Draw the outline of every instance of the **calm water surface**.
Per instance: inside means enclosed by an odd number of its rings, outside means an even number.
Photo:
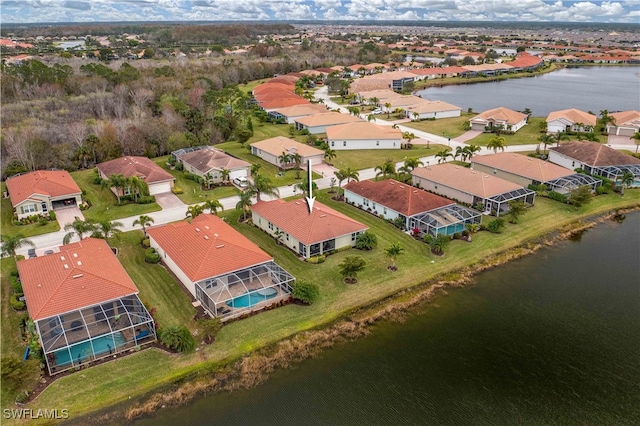
[[[204,397],[185,407],[161,411],[153,418],[140,421],[139,425],[398,425],[402,424],[473,425],[553,424],[574,425],[640,425],[640,213],[633,213],[621,224],[609,222],[587,232],[577,242],[568,242],[479,275],[474,286],[453,290],[421,309],[404,323],[380,323],[369,336],[328,350],[319,358],[306,361],[291,370],[277,372],[264,384],[254,389]]]
[[[449,86],[428,88],[417,93],[424,98],[448,102],[467,110],[470,106],[476,113],[502,106],[519,111],[528,108],[532,110],[532,115],[538,117],[546,117],[550,111],[574,108],[599,114],[600,110],[606,109],[610,111],[640,110],[640,79],[637,75],[640,71],[638,67],[593,67],[563,69],[539,76],[478,84]]]

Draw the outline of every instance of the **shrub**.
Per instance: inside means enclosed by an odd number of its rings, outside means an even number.
[[[56,213],[54,211],[50,211],[49,213],[49,217],[51,221],[55,221],[56,219]]]
[[[489,222],[487,226],[487,230],[492,233],[501,233],[501,232],[504,227],[504,219],[500,218],[497,218]]]
[[[298,281],[293,285],[293,289],[292,296],[296,299],[308,305],[312,305],[319,295],[319,289],[318,285],[302,280],[303,281]]]
[[[363,233],[359,234],[356,239],[355,247],[358,249],[368,251],[374,249],[377,245],[377,236],[368,230]]]
[[[102,183],[103,179],[97,174],[93,177],[92,182],[92,183],[98,185],[102,185]]]
[[[155,202],[155,197],[153,196],[150,195],[146,196],[142,196],[138,197],[137,204],[149,204]]]
[[[172,193],[175,194],[182,194],[183,192],[182,188],[175,186],[172,189]]]
[[[42,226],[46,226],[49,221],[47,219],[43,218],[41,218],[38,222],[39,225]]]
[[[547,197],[553,200],[565,203],[567,202],[567,197],[564,195],[560,193],[554,191],[550,191],[547,193]]]
[[[11,285],[13,289],[14,293],[22,294],[23,293],[23,289],[21,283],[17,277],[11,276]]]
[[[150,247],[150,239],[148,238],[142,238],[141,243],[143,247],[148,248]]]
[[[170,327],[162,328],[159,332],[160,341],[166,346],[179,352],[185,353],[193,351],[196,347],[196,343],[194,338],[188,329],[184,326],[172,326]]]
[[[318,256],[313,256],[305,260],[309,263],[316,264],[324,263],[323,262],[325,261],[326,257],[325,255],[316,255]]]
[[[460,239],[461,235],[461,234],[457,232],[453,234],[453,239]]]
[[[26,306],[25,302],[18,300],[20,299],[18,298],[22,296],[22,294],[21,294],[16,293],[12,294],[9,300],[10,304],[11,307],[15,310],[19,311],[23,310],[27,307]]]
[[[156,251],[154,248],[150,247],[145,250],[145,262],[150,263],[158,263],[160,260],[160,256]]]
[[[222,327],[222,322],[217,318],[208,318],[204,319],[197,320],[198,334],[206,343],[211,343],[215,338],[217,334]]]

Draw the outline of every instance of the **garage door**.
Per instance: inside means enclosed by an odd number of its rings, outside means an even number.
[[[316,156],[312,157],[308,157],[307,160],[310,160],[312,166],[322,164],[323,158],[323,156]]]
[[[164,183],[160,183],[149,185],[149,191],[151,195],[152,195],[169,192],[171,191],[171,187],[170,182],[166,182]]]
[[[247,177],[247,169],[238,169],[240,170],[235,170],[230,172],[230,177],[229,175],[230,180],[232,180],[237,177]]]

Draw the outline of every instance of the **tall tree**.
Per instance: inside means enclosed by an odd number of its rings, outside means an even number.
[[[477,153],[481,151],[481,147],[476,145],[471,144],[471,145],[466,146],[463,150],[463,161],[469,160],[470,161],[475,153]]]
[[[348,183],[352,180],[359,181],[359,173],[356,171],[352,171],[351,168],[341,169],[339,171],[335,172],[335,175],[338,181],[339,191],[338,191],[340,195],[341,185],[344,180],[347,180],[347,184]]]
[[[203,203],[203,207],[205,210],[208,209],[210,214],[212,214],[216,215],[218,210],[224,210],[222,204],[217,200],[208,200]]]
[[[248,191],[237,191],[237,195],[239,196],[239,200],[236,205],[236,210],[242,210],[243,214],[243,221],[246,220],[246,213],[250,208],[252,204],[252,194]]]
[[[93,234],[97,230],[95,222],[88,220],[83,220],[78,217],[75,217],[73,222],[69,223],[64,226],[64,231],[69,231],[63,238],[63,245],[69,244],[72,238],[77,236],[80,240],[84,239],[87,234]]]
[[[142,228],[145,239],[147,235],[146,233],[146,229],[148,225],[149,227],[151,223],[154,223],[154,219],[151,217],[147,215],[141,215],[138,219],[134,220],[132,224],[133,226],[140,225]]]
[[[2,256],[10,256],[16,259],[16,251],[25,245],[28,245],[35,248],[35,245],[32,241],[27,239],[21,234],[16,234],[14,235],[1,235],[0,239],[2,243],[1,250]]]
[[[95,230],[92,234],[92,237],[98,238],[102,238],[108,241],[110,238],[115,236],[122,232],[120,228],[124,226],[121,222],[115,221],[112,222],[107,220],[103,220],[95,224]]]
[[[495,154],[499,150],[504,152],[505,148],[505,138],[500,136],[496,136],[489,141],[486,148],[493,149]]]
[[[279,197],[279,192],[278,188],[274,185],[268,177],[259,174],[254,176],[253,183],[250,183],[246,190],[253,196],[256,196],[257,201],[260,202],[262,194],[271,196],[275,197]]]
[[[635,132],[633,136],[634,142],[636,146],[636,148],[635,152],[638,153],[638,149],[640,146],[640,130],[639,132]]]
[[[547,133],[540,135],[539,140],[544,146],[544,150],[546,153],[547,147],[547,146],[552,144],[554,141],[554,137],[550,134],[545,134]]]
[[[366,265],[366,263],[364,259],[358,256],[346,256],[342,262],[339,266],[340,270],[340,274],[344,277],[345,282],[351,283],[353,284],[357,283],[357,277],[358,273],[362,271]]]
[[[196,204],[188,207],[186,211],[185,216],[187,218],[195,218],[204,212],[204,207],[201,205]]]
[[[406,131],[402,133],[402,138],[407,141],[406,144],[408,147],[411,146],[411,143],[416,137],[414,133]],[[429,144],[429,141],[426,142]],[[429,148],[429,146],[426,147]]]
[[[384,177],[385,178],[389,175],[395,175],[396,173],[395,165],[393,161],[391,159],[387,159],[382,165],[375,167],[376,175],[376,179],[380,176]]]
[[[507,214],[510,218],[510,223],[516,224],[519,218],[526,212],[527,207],[525,203],[521,201],[512,200],[507,203],[509,207]]]
[[[435,157],[438,158],[438,165],[442,162],[446,162],[447,158],[453,156],[451,152],[451,148],[447,148],[443,150],[442,150],[435,154]]]
[[[127,178],[121,174],[114,174],[107,177],[109,178],[102,181],[102,188],[106,187],[114,190],[117,199],[119,205],[121,201],[121,194],[124,190],[127,185]]]
[[[337,156],[337,153],[329,147],[327,146],[324,151],[325,151],[324,158],[327,163],[330,163],[333,158],[334,160]]]

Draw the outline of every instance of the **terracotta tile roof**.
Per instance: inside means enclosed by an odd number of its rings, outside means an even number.
[[[129,295],[139,293],[137,288],[104,240],[92,238],[88,238],[78,242],[61,246],[59,253],[23,260],[17,263],[30,317],[35,320],[41,319]]]
[[[261,107],[266,110],[271,110],[297,105],[307,105],[311,104],[309,101],[303,98],[291,95],[293,96],[290,97],[275,99],[263,102],[259,102]]]
[[[61,170],[47,170],[43,171],[36,171],[18,176],[11,177],[6,180],[7,189],[9,193],[12,204],[14,207],[26,200],[35,194],[39,194],[51,197],[57,197],[66,195],[73,196],[81,193],[81,190],[67,171]]]
[[[208,147],[203,149],[186,153],[180,156],[179,159],[183,162],[192,166],[201,172],[206,173],[213,169],[220,170],[220,171],[224,169],[231,171],[237,169],[248,168],[252,165],[245,161],[231,156],[220,150],[210,147]]]
[[[491,71],[509,69],[513,68],[509,65],[500,63],[495,63],[493,64],[468,65],[463,66],[467,71],[479,72],[486,71]]]
[[[278,83],[273,83],[267,82],[262,84],[255,87],[253,91],[254,96],[257,96],[263,93],[268,92],[277,91],[275,90],[285,91],[289,93],[294,93],[294,86],[288,84]]]
[[[462,110],[462,108],[448,103],[443,101],[430,101],[424,100],[417,104],[407,107],[406,110],[411,112],[424,113],[436,112],[445,111],[449,111]]]
[[[574,174],[575,172],[552,163],[520,154],[503,152],[495,154],[478,156],[474,156],[472,160],[472,168],[474,163],[490,167],[524,177],[535,181],[544,182]]]
[[[441,75],[456,74],[468,71],[464,68],[455,66],[449,67],[436,67],[416,69],[408,71],[413,74],[420,75]]]
[[[147,230],[148,235],[159,245],[189,279],[193,282],[231,272],[272,260],[270,256],[248,239],[222,220],[216,216],[204,213],[198,216],[190,223],[183,221],[152,227]]]
[[[522,186],[512,182],[478,171],[448,163],[438,165],[416,168],[412,173],[412,175],[476,196],[486,198],[523,188]]]
[[[404,96],[392,90],[388,89],[381,89],[379,90],[364,91],[357,93],[362,97],[367,99],[374,98],[378,98],[379,102],[382,103],[387,100]]]
[[[574,124],[578,123],[582,123],[589,126],[595,126],[597,118],[595,115],[591,114],[575,109],[565,109],[567,110],[554,111],[550,112],[546,120],[548,122],[553,121],[559,119],[564,119]]]
[[[270,91],[265,91],[255,94],[255,98],[259,103],[264,102],[271,101],[275,99],[293,97],[299,98],[299,96],[294,94],[292,91],[275,88]]]
[[[485,111],[471,119],[471,121],[475,121],[488,122],[491,118],[495,121],[502,122],[506,122],[507,124],[514,125],[526,119],[528,115],[503,107],[499,107],[497,108]]]
[[[540,58],[529,53],[525,51],[519,53],[514,61],[504,63],[516,68],[522,68],[534,66],[544,61]]]
[[[276,137],[252,143],[251,146],[276,156],[280,156],[284,152],[291,154],[296,153],[300,155],[301,157],[320,156],[324,157],[324,151],[313,147],[282,136]]]
[[[640,164],[640,160],[630,155],[618,151],[600,143],[588,141],[563,142],[560,146],[549,149],[586,164],[593,166],[608,166],[627,165]]]
[[[364,121],[361,121],[333,126],[326,129],[327,139],[330,140],[362,140],[367,139],[390,140],[402,141],[402,131],[398,129],[395,129],[390,126],[384,126]]]
[[[405,107],[419,104],[425,101],[418,96],[408,95],[403,95],[398,97],[397,97],[386,100],[387,101],[383,103],[389,103],[391,108]]]
[[[148,158],[144,157],[126,156],[98,164],[97,167],[106,177],[116,174],[120,174],[126,177],[138,176],[148,184],[170,180],[174,180],[173,176]]]
[[[327,112],[314,115],[306,116],[295,120],[296,122],[304,125],[310,127],[328,125],[336,125],[345,123],[356,122],[362,122],[363,120],[357,117],[351,115],[334,112]]]
[[[286,117],[296,117],[316,114],[326,112],[328,111],[326,106],[321,105],[317,104],[301,104],[287,107],[278,108],[275,111]]]
[[[360,78],[353,81],[349,87],[349,93],[357,93],[365,91],[382,90],[391,88],[391,80],[375,79],[364,78]]]
[[[629,111],[625,111],[608,114],[615,119],[615,123],[612,125],[619,126],[623,126],[621,125],[636,127],[636,128],[640,127],[640,112],[633,110]]]
[[[367,226],[352,219],[317,201],[314,204],[313,213],[309,214],[307,203],[302,199],[287,201],[279,199],[271,201],[262,201],[252,206],[253,211],[275,225],[301,242],[308,245],[368,229]]]
[[[359,195],[371,201],[391,209],[406,216],[412,216],[417,214],[434,210],[443,207],[455,204],[453,201],[400,182],[392,179],[379,181],[364,180],[359,182],[353,181],[345,185],[344,189]]]

